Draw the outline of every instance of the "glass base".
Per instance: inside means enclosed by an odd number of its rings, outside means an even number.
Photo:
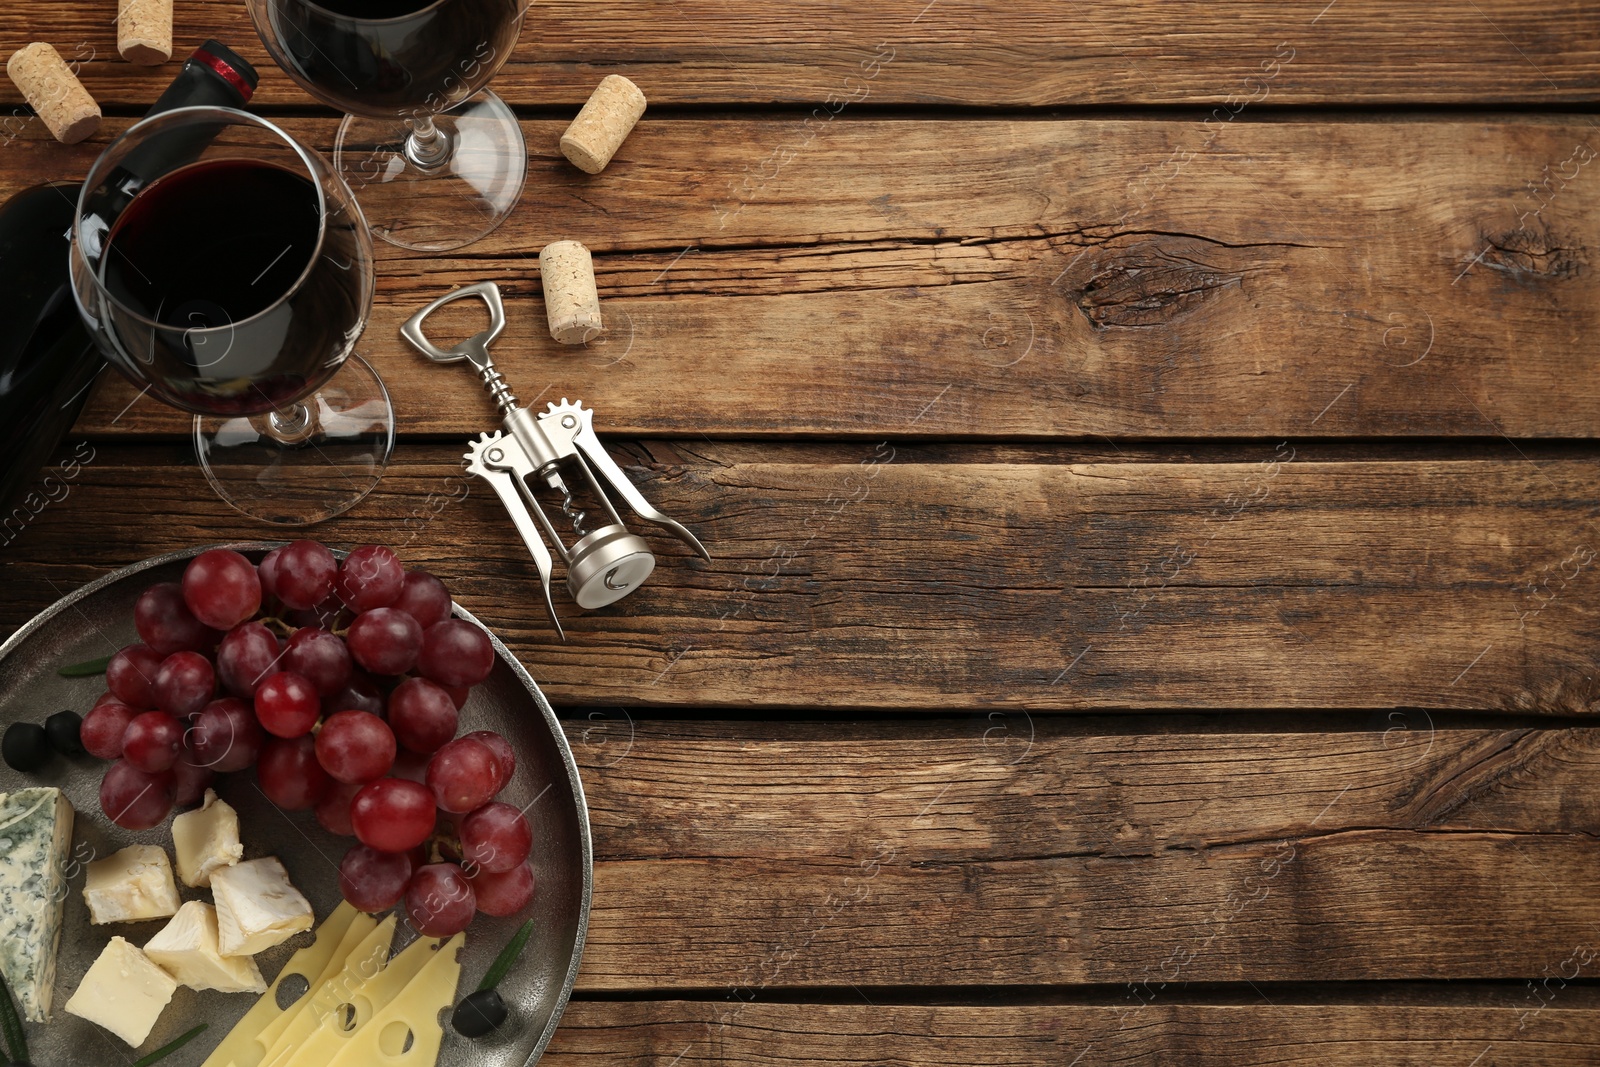
[[[359,503],[381,479],[394,444],[394,415],[387,391],[371,365],[353,353],[334,377],[316,392],[284,411],[245,417],[196,416],[192,428],[200,464],[215,492],[240,512],[265,523],[286,526],[306,526],[340,514]]]
[[[374,235],[399,247],[423,251],[445,251],[469,245],[495,229],[510,213],[520,197],[527,170],[527,148],[515,115],[494,93],[485,90],[458,106],[433,117],[433,125],[446,143],[440,147],[441,161],[433,162],[407,149],[412,128],[398,118],[379,119],[350,115],[342,122],[335,151],[335,165],[356,196]]]

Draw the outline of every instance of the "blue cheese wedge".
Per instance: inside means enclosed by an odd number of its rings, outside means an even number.
[[[144,946],[145,954],[183,985],[195,990],[213,990],[223,992],[265,992],[267,986],[255,961],[249,956],[222,956],[219,951],[217,918],[213,905],[199,901],[190,901],[183,904],[167,926]]]
[[[252,955],[279,944],[297,933],[311,928],[315,917],[310,903],[290,882],[284,865],[274,856],[220,868],[212,872],[211,881],[219,928],[219,948],[223,956]]]
[[[49,1021],[69,867],[74,811],[58,788],[30,788],[0,795],[0,970],[20,1003],[23,1016],[32,1023]]]
[[[171,865],[163,848],[153,845],[134,845],[88,865],[84,893],[93,924],[129,922],[171,917],[177,912],[180,902]]]
[[[66,1005],[67,1012],[103,1026],[134,1048],[143,1044],[177,987],[177,982],[135,946],[120,937],[113,937],[91,967]]]

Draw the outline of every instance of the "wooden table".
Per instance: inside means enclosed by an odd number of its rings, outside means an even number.
[[[589,791],[597,888],[580,986],[547,1059],[551,1064],[1568,1064],[1600,1061],[1600,732],[1598,341],[1600,333],[1600,7],[1574,0],[1419,2],[814,3],[541,2],[495,88],[525,117],[531,176],[514,218],[476,248],[433,258],[382,248],[378,305],[362,347],[391,386],[404,432],[385,481],[361,507],[315,532],[332,543],[387,542],[440,576],[512,646],[561,709]],[[452,285],[499,282],[513,322],[498,351],[524,394],[585,399],[631,478],[711,546],[709,565],[662,538],[652,583],[614,608],[567,618],[565,645],[542,618],[526,554],[488,491],[450,500],[465,439],[496,421],[471,379],[427,365],[398,340],[398,323]],[[180,415],[103,379],[74,432],[95,451],[70,491],[0,552],[0,626],[7,632],[63,593],[112,568],[178,546],[271,534],[215,500],[192,463]],[[77,177],[173,73],[115,62],[110,5],[28,2],[0,11],[0,46],[53,40],[113,117],[89,144],[62,148],[19,112],[0,160],[6,193],[44,177]],[[547,338],[535,254],[562,237],[591,246],[612,337],[576,352]],[[327,147],[336,123],[270,65],[235,0],[181,0],[179,47],[215,33],[263,68],[258,108]],[[603,74],[636,78],[651,110],[604,175],[580,175],[555,150],[560,130]]]

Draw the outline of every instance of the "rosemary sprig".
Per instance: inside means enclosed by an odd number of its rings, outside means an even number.
[[[102,674],[106,671],[112,656],[108,655],[103,657],[74,664],[59,668],[57,672],[59,676],[71,678],[78,677],[85,677]]]
[[[149,1067],[181,1048],[208,1028],[208,1024],[203,1023],[188,1031],[171,1042],[139,1059],[135,1062],[134,1067]]]
[[[478,987],[479,991],[493,989],[502,981],[520,955],[531,935],[534,921],[528,920],[500,953]]]
[[[28,1050],[21,1022],[17,1014],[10,990],[2,976],[0,976],[0,1029],[3,1029],[5,1040],[11,1060],[17,1063],[28,1063]]]

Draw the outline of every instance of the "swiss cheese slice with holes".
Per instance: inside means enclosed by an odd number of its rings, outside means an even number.
[[[261,1031],[285,1013],[277,1004],[277,994],[284,981],[295,975],[305,980],[311,988],[336,959],[341,967],[344,959],[338,953],[353,949],[360,939],[346,943],[347,935],[364,920],[363,935],[376,925],[376,920],[364,915],[347,903],[341,903],[317,930],[313,944],[295,952],[269,987],[203,1063],[202,1067],[257,1067],[263,1047],[253,1044]],[[292,1011],[306,999],[303,995],[291,1008]]]
[[[301,1000],[301,1011],[284,1015],[289,1024],[278,1029],[276,1038],[268,1043],[265,1030],[258,1041],[268,1045],[259,1067],[277,1067],[288,1062],[325,1017],[336,1013],[362,985],[386,968],[397,919],[391,914],[375,927],[347,957],[341,970],[328,978]]]
[[[439,1015],[455,1001],[461,968],[457,957],[464,944],[464,934],[457,934],[431,955],[422,968],[397,996],[377,1012],[367,1024],[359,1029],[343,1051],[325,1067],[372,1067],[384,1064],[402,1065],[406,1067],[435,1067],[444,1037]]]
[[[367,982],[340,1009],[326,1017],[289,1062],[272,1067],[373,1067],[388,1062],[433,1066],[443,1037],[437,1018],[439,1011],[453,1002],[460,971],[456,958],[465,937],[459,934],[446,943],[423,937],[398,954],[384,971]],[[401,1020],[413,1035],[412,1049],[399,1059],[379,1052],[382,1043],[377,1040],[390,1021]],[[404,1046],[405,1033],[400,1034],[401,1041],[395,1046],[392,1032],[388,1043],[397,1049]],[[432,1053],[420,1057],[431,1042]]]

